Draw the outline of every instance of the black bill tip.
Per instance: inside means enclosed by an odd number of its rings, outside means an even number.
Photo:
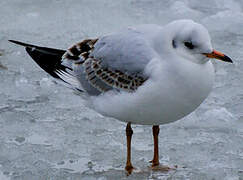
[[[225,55],[222,57],[221,56],[221,60],[226,62],[233,63],[232,59],[229,57]]]

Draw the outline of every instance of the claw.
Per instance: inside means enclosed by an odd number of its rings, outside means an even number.
[[[171,170],[175,170],[177,167],[178,166],[171,167],[163,165],[160,164],[156,165],[153,164],[150,168],[154,171],[156,171],[167,172]]]
[[[152,163],[152,167],[157,166],[160,164],[159,161],[157,161],[153,159],[154,160],[149,161],[149,163]]]
[[[126,171],[127,176],[131,175],[131,174],[135,168],[131,165],[126,165],[125,169]]]

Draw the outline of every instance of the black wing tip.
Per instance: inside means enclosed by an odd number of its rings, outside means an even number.
[[[72,84],[67,81],[60,76],[61,75],[56,72],[58,71],[62,71],[66,73],[68,73],[67,69],[72,70],[71,68],[63,65],[62,64],[61,62],[63,54],[66,52],[65,50],[49,48],[47,47],[42,47],[29,44],[14,40],[7,40],[10,42],[19,45],[24,46],[27,52],[31,57],[40,67],[54,78],[61,81],[65,83],[71,87],[72,85]],[[76,87],[72,87],[74,89],[80,92],[84,92],[84,91]]]
[[[18,43],[18,41],[12,40],[7,40],[10,42],[14,43]]]
[[[9,42],[19,45],[26,47],[33,47],[33,45],[32,45],[18,41],[14,40],[8,40]]]
[[[20,45],[23,45],[26,44],[19,41],[13,40],[8,40],[9,42]]]

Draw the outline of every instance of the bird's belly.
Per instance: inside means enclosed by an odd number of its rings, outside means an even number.
[[[113,117],[119,120],[136,124],[149,125],[158,125],[173,122],[180,119],[189,114],[193,111],[203,102],[210,92],[212,88],[214,76],[213,68],[211,62],[205,69],[201,69],[199,73],[197,69],[193,74],[194,76],[189,75],[182,78],[184,79],[173,78],[166,81],[166,75],[161,81],[157,82],[147,82],[143,87],[139,88],[136,92],[132,94],[126,93],[122,93],[118,95],[109,94],[109,93],[95,100],[95,109],[99,111],[102,114]]]

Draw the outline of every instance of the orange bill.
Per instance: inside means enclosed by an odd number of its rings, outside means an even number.
[[[213,58],[221,60],[227,62],[233,63],[234,62],[230,59],[232,58],[230,58],[224,54],[218,51],[214,50],[213,49],[212,53],[202,53],[209,58]]]

